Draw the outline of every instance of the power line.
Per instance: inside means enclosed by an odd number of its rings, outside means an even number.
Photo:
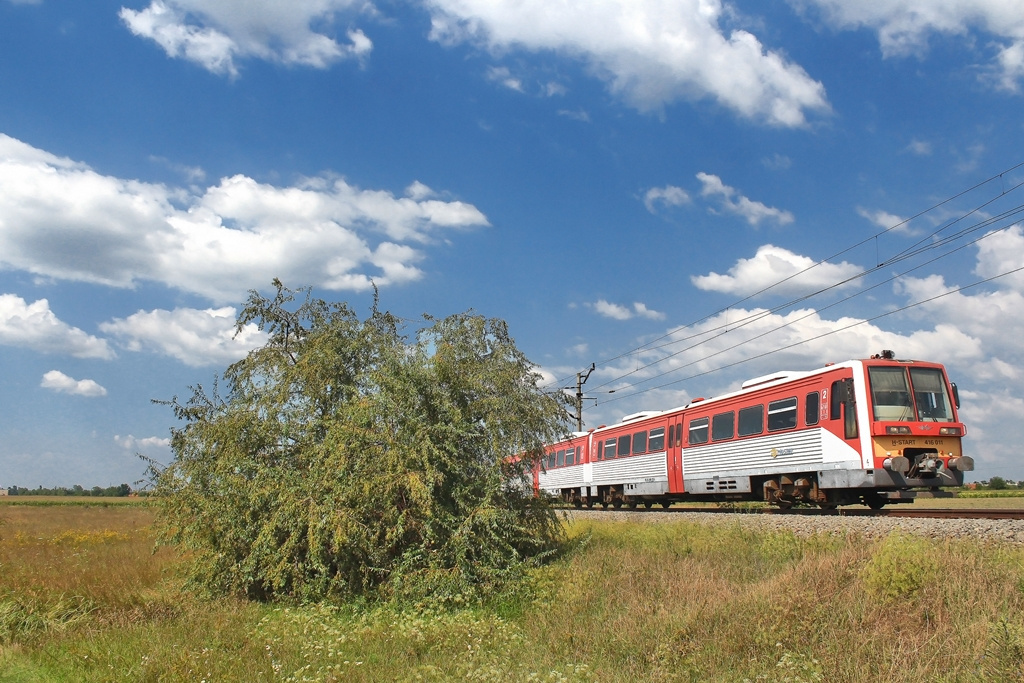
[[[676,331],[699,324],[731,309],[790,280],[906,224],[917,218],[997,179],[1023,166],[1021,162],[888,228],[751,294],[716,312],[687,325],[679,326],[652,340],[627,352],[602,361],[600,365],[606,365],[619,359],[647,350],[652,350],[702,337],[706,337],[693,345],[663,358],[610,379],[599,385],[595,389],[607,386],[686,351],[711,341],[733,330],[741,328],[775,312],[797,304],[866,276],[885,266],[892,265],[934,249],[943,247],[964,236],[1024,211],[1024,204],[996,216],[990,218],[919,249],[915,248],[967,217],[978,212],[998,199],[1024,186],[1024,182],[1015,184],[1009,189],[1002,187],[999,194],[944,225],[902,252],[872,268],[806,295],[794,299],[766,311],[761,311],[681,339],[675,339],[658,347],[653,345],[669,337]],[[945,254],[941,258],[957,251],[967,245],[962,245]],[[719,334],[706,338],[709,333],[725,330]],[[847,301],[857,295],[853,295],[839,302]],[[680,369],[676,368],[658,376]],[[647,378],[644,382],[650,381],[655,378]]]
[[[755,360],[842,332],[867,323],[926,304],[950,295],[1020,272],[1024,271],[1024,265],[1006,272],[960,287],[951,290],[863,320],[778,348],[755,355],[683,378],[614,398],[608,399],[603,403],[608,403],[633,397],[646,392],[671,386],[699,377],[743,364]],[[724,352],[723,350],[699,360],[704,360]]]

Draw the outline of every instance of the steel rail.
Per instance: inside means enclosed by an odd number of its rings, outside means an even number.
[[[659,507],[649,508],[610,508],[596,507],[579,509],[595,512],[649,513],[662,512],[675,513],[732,514],[752,514],[812,516],[866,517],[920,518],[941,519],[1020,520],[1024,520],[1024,510],[1018,509],[944,509],[932,508],[871,510],[862,508],[839,508],[835,509],[807,508],[749,508],[677,507],[663,508]],[[564,508],[571,511],[575,508]]]

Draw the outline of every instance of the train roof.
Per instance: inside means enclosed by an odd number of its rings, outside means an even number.
[[[789,382],[815,376],[838,369],[858,367],[870,362],[887,362],[903,364],[941,365],[933,362],[904,359],[896,359],[889,351],[866,359],[857,359],[831,363],[811,370],[801,371],[782,370],[746,380],[741,385],[740,389],[717,396],[706,398],[695,398],[686,404],[659,411],[651,410],[640,411],[622,417],[618,422],[608,425],[602,425],[587,432],[574,432],[572,438],[579,438],[593,432],[602,432],[618,428],[631,423],[671,413],[675,413],[708,402],[717,402],[733,398],[756,389],[765,389]]]

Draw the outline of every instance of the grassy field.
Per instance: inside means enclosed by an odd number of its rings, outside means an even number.
[[[720,527],[688,523],[580,523],[570,529],[579,546],[556,564],[536,572],[528,583],[486,606],[388,605],[263,605],[222,598],[206,599],[183,592],[175,574],[176,556],[166,549],[154,553],[150,528],[153,512],[147,505],[18,505],[0,504],[0,681],[447,681],[1024,681],[1024,548],[969,542],[939,542],[898,535],[871,542],[852,536],[799,538],[787,532],[754,534],[737,525]]]

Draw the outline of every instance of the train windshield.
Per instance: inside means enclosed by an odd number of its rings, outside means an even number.
[[[955,420],[949,397],[947,384],[941,370],[934,368],[908,368],[900,367],[869,367],[869,373],[874,419],[878,421],[922,421],[951,422]]]

